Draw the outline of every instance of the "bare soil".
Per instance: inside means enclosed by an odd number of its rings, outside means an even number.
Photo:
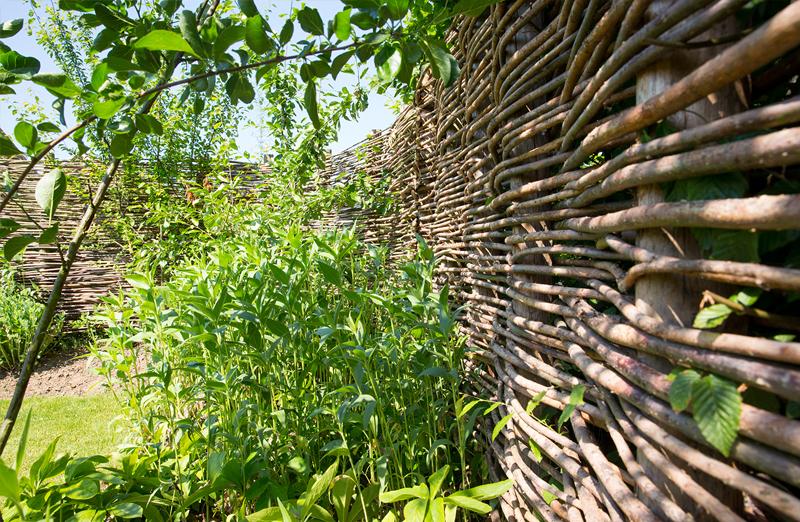
[[[86,351],[54,351],[44,356],[39,362],[34,371],[27,389],[26,396],[82,396],[100,393],[103,389],[104,379],[92,370],[98,366],[98,361],[88,356]],[[13,394],[18,376],[18,371],[0,370],[0,399],[9,399]]]

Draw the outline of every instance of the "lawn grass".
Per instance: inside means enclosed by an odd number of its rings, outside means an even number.
[[[23,472],[27,472],[30,466],[44,451],[54,438],[59,437],[56,454],[69,453],[78,456],[86,456],[98,454],[109,454],[120,444],[125,441],[125,433],[120,429],[120,422],[113,422],[120,414],[119,407],[110,392],[86,397],[32,397],[26,398],[8,446],[4,452],[3,459],[7,464],[13,465],[20,437],[28,411],[32,409],[31,423],[22,468]],[[0,410],[5,411],[8,405],[9,400],[0,400]]]

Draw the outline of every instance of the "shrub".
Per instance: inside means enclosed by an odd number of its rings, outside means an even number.
[[[13,271],[6,265],[0,265],[0,368],[11,369],[18,367],[24,357],[25,351],[34,333],[44,305],[37,301],[36,290],[16,282]],[[59,315],[54,321],[45,344],[45,350],[52,340],[60,332],[63,322],[63,316]]]

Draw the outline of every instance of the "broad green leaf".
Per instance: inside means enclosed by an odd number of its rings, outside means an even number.
[[[143,517],[143,510],[140,505],[128,502],[124,502],[112,506],[107,512],[117,518],[127,519]]]
[[[283,519],[280,507],[275,506],[275,507],[266,508],[251,514],[245,517],[248,522],[281,522]]]
[[[8,218],[0,218],[0,239],[1,239],[9,235],[19,229],[21,225],[12,219]]]
[[[307,6],[298,11],[297,15],[297,19],[300,24],[301,28],[309,33],[316,35],[324,35],[324,27],[323,22],[317,9],[308,7]]]
[[[757,288],[746,288],[731,296],[731,300],[744,306],[750,307],[754,305],[758,300],[762,293],[761,289]]]
[[[335,478],[331,488],[331,498],[338,520],[347,520],[347,515],[349,511],[356,485],[355,481],[348,473]]]
[[[35,127],[31,124],[22,120],[14,127],[14,135],[18,143],[28,149],[32,149],[38,141],[38,133]]]
[[[321,260],[320,259],[317,263],[318,268],[325,280],[334,285],[340,285],[342,281],[341,274],[337,268]]]
[[[351,20],[350,22],[351,11],[349,8],[336,14],[333,21],[334,31],[337,38],[341,41],[347,40],[351,34]]]
[[[373,15],[372,10],[368,9],[366,10],[360,9],[351,15],[351,23],[364,30],[369,30],[374,28],[378,23],[377,17]]]
[[[732,311],[727,305],[721,304],[714,304],[700,310],[693,321],[693,327],[701,329],[710,329],[721,325],[731,315]]]
[[[87,478],[60,488],[60,492],[67,497],[74,500],[88,500],[93,498],[100,493],[99,481]]]
[[[238,5],[240,10],[245,16],[249,18],[261,15],[260,14],[255,4],[254,0],[237,0]]]
[[[0,156],[6,157],[18,155],[22,153],[16,146],[9,138],[8,136],[1,132],[0,133]]]
[[[540,491],[542,498],[548,506],[552,504],[553,501],[557,500],[558,497],[548,490],[544,489]]]
[[[402,20],[408,11],[409,5],[409,0],[387,0],[386,5],[388,12],[390,18],[394,20]]]
[[[50,122],[42,122],[36,126],[38,131],[45,132],[55,133],[60,132],[61,129],[56,125]]]
[[[444,499],[441,497],[437,497],[432,499],[429,506],[429,518],[425,520],[430,520],[430,522],[447,522],[447,516],[445,510]]]
[[[394,512],[395,511],[389,511],[381,520],[381,522],[399,522],[399,520],[397,516]]]
[[[64,74],[58,73],[40,73],[32,76],[31,80],[35,83],[44,87],[53,95],[71,99],[76,97],[81,94],[81,89]]]
[[[392,503],[416,498],[427,499],[429,495],[428,487],[423,484],[416,485],[418,486],[383,492],[380,495],[380,503]]]
[[[97,3],[94,8],[97,19],[106,27],[115,31],[119,31],[135,25],[134,22],[120,12],[109,8],[101,3]]]
[[[293,35],[294,30],[294,26],[292,20],[286,20],[283,26],[279,36],[280,45],[284,45],[290,41]]]
[[[445,465],[439,469],[429,477],[428,481],[430,493],[429,491],[429,498],[435,498],[439,492],[444,481],[448,475],[450,470],[449,465]]]
[[[695,370],[687,369],[677,373],[670,387],[668,396],[672,407],[677,413],[688,408],[691,401],[693,384],[701,377]]]
[[[308,487],[302,499],[303,505],[301,519],[304,519],[311,509],[329,488],[335,477],[338,469],[338,459],[317,479]]]
[[[404,506],[403,513],[405,522],[424,522],[427,508],[427,500],[423,499],[413,499]]]
[[[179,19],[179,28],[184,39],[198,55],[204,54],[204,46],[197,28],[197,20],[194,12],[190,10],[185,10],[181,12]]]
[[[14,19],[12,20],[4,21],[0,26],[0,38],[7,38],[15,35],[22,29],[23,25],[23,19]]]
[[[585,385],[576,385],[571,391],[568,403],[565,407],[560,416],[557,423],[559,428],[567,421],[578,406],[583,403],[583,398],[585,390]]]
[[[25,449],[27,444],[28,436],[30,425],[32,410],[29,409],[23,426],[23,430],[20,437],[17,452],[15,466],[15,470],[20,471],[25,454]]]
[[[34,236],[26,235],[18,236],[8,239],[4,247],[4,256],[7,261],[11,261],[14,257],[25,249],[29,244],[36,242],[36,238]]]
[[[115,135],[110,144],[110,150],[112,155],[116,158],[121,158],[127,156],[131,151],[133,147],[133,133],[127,133],[123,134],[119,134]]]
[[[146,276],[138,274],[128,274],[125,278],[128,283],[133,287],[141,290],[148,291],[150,290],[152,286],[149,279]]]
[[[375,56],[375,63],[379,79],[386,83],[392,81],[397,75],[400,70],[402,62],[402,54],[400,50],[392,46],[385,46]]]
[[[189,44],[180,34],[168,30],[156,29],[141,38],[134,43],[133,47],[137,49],[146,49],[156,51],[175,51],[182,52],[196,56],[195,52]]]
[[[513,487],[514,482],[511,478],[506,480],[482,485],[455,493],[453,495],[466,496],[478,500],[489,500],[500,497]]]
[[[501,419],[495,426],[492,432],[491,438],[493,442],[494,441],[506,425],[512,418],[513,414],[508,414]]]
[[[453,67],[455,60],[448,51],[444,43],[438,40],[431,38],[426,38],[423,42],[423,49],[429,61],[433,75],[437,78],[441,79],[446,87],[450,86],[458,76],[459,72],[457,67]]]
[[[8,72],[27,77],[31,76],[39,72],[40,68],[40,63],[36,58],[23,56],[13,50],[0,53],[0,66]]]
[[[458,492],[444,498],[444,502],[447,504],[453,505],[469,511],[485,515],[489,514],[492,510],[491,506],[481,501],[462,494],[462,492]]]
[[[147,114],[137,114],[135,117],[135,125],[138,130],[146,134],[163,135],[163,127],[160,121],[151,115]]]
[[[111,118],[116,115],[120,108],[124,105],[126,100],[123,97],[118,99],[114,99],[102,101],[94,101],[92,108],[93,112],[98,118],[106,120]]]
[[[56,223],[51,226],[43,231],[40,235],[38,239],[38,244],[50,244],[54,243],[57,239],[58,232],[60,224]]]
[[[16,471],[7,466],[0,458],[0,498],[9,498],[19,502],[20,499],[20,488]]]
[[[35,198],[39,206],[50,219],[52,219],[58,207],[66,192],[67,179],[62,169],[56,168],[47,172],[37,183],[35,190]]]
[[[694,382],[692,389],[692,409],[693,417],[705,439],[715,448],[727,457],[738,434],[740,416],[742,405],[742,400],[735,384],[725,379],[710,374]]]
[[[263,54],[270,50],[272,46],[272,42],[267,35],[262,17],[259,15],[255,15],[247,19],[246,26],[245,41],[252,51],[258,54]]]
[[[304,104],[310,119],[315,129],[320,129],[321,125],[319,118],[318,112],[317,99],[316,86],[313,81],[309,81],[307,84],[304,95]]]

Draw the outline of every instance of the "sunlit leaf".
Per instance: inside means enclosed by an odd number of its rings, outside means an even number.
[[[197,55],[185,39],[179,34],[168,30],[156,29],[136,41],[132,46],[137,49],[146,49],[156,51],[178,51],[193,55]]]
[[[22,29],[23,25],[23,19],[14,19],[12,20],[4,21],[0,26],[0,38],[7,38],[15,35]]]
[[[35,198],[39,206],[50,219],[52,219],[58,206],[66,193],[67,179],[62,169],[56,168],[47,172],[37,183],[35,191]]]
[[[692,409],[693,417],[705,439],[715,448],[725,456],[729,456],[730,449],[737,437],[742,404],[742,400],[735,384],[725,379],[712,375],[708,375],[695,381],[692,388]]]

